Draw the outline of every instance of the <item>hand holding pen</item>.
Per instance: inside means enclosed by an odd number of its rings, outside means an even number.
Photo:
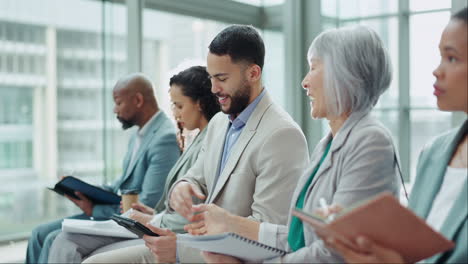
[[[315,212],[324,218],[325,218],[327,222],[329,222],[333,221],[336,217],[337,214],[343,210],[344,209],[340,206],[335,204],[333,205],[328,205],[325,199],[326,198],[321,197],[319,200],[320,205],[320,209],[319,209]]]

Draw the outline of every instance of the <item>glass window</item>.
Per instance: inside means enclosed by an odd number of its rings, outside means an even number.
[[[283,4],[285,0],[232,0],[238,2],[239,2],[256,6],[271,6],[276,5]]]
[[[380,0],[340,0],[330,1],[322,1],[322,11],[324,11],[327,16],[337,16],[341,19],[353,18],[357,17],[374,16],[379,15],[396,13],[398,10],[398,1]]]
[[[265,60],[263,72],[263,84],[276,103],[285,108],[285,93],[292,89],[301,89],[301,83],[295,84],[291,87],[285,87],[285,81],[284,44],[284,36],[282,32],[265,30],[263,33],[263,38],[265,45]]]
[[[117,78],[126,73],[126,6],[95,1],[75,0],[58,1],[54,0],[33,1],[25,0],[5,0],[0,2],[0,142],[0,178],[3,183],[0,187],[0,239],[29,232],[36,225],[74,213],[79,211],[72,203],[45,188],[54,184],[59,176],[71,173],[92,183],[102,183],[106,178],[118,177],[127,143],[126,134],[122,132],[112,112],[112,98],[111,89]],[[107,30],[103,43],[103,28]],[[102,25],[103,17],[108,24]],[[56,80],[56,85],[52,82],[45,80]]]
[[[171,113],[170,101],[168,93],[170,77],[180,71],[193,65],[206,65],[206,58],[208,51],[208,47],[212,40],[227,24],[215,21],[168,13],[149,9],[145,9],[143,15],[144,25],[165,25],[160,27],[155,27],[143,26],[144,30],[143,71],[150,76],[156,85],[156,96],[161,107],[167,113]],[[264,40],[266,48],[265,64],[263,74],[263,78],[264,84],[276,102],[284,106],[284,42],[282,33],[274,31],[259,31]],[[293,89],[291,86],[286,89]]]
[[[410,115],[411,121],[411,156],[410,154],[411,161],[411,173],[412,177],[415,177],[416,166],[419,155],[422,149],[430,140],[439,135],[451,129],[451,113],[447,112],[443,112],[438,110],[412,110]]]
[[[0,109],[0,153],[3,158],[0,164],[0,173],[2,170],[25,169],[32,169],[32,127],[32,105],[33,107],[32,90],[28,87],[17,87],[17,89],[11,89],[7,86],[0,86],[0,101],[2,106]]]
[[[392,137],[394,141],[395,145],[398,145],[399,135],[399,125],[398,114],[398,110],[382,110],[374,109],[372,112],[372,116],[373,116],[378,119],[387,128],[388,128],[391,133]]]
[[[209,20],[180,15],[172,14],[155,10],[145,9],[143,13],[143,31],[144,44],[143,55],[144,73],[148,74],[155,84],[156,94],[157,99],[160,106],[166,113],[171,114],[170,101],[168,92],[169,86],[169,79],[175,74],[184,69],[194,65],[206,65],[206,58],[210,42],[223,28],[227,26],[226,24]],[[145,25],[161,25],[156,27]]]
[[[338,21],[333,21],[332,19],[326,20],[324,20],[322,24],[322,30],[324,31],[330,29],[337,28],[338,26]]]
[[[432,94],[434,79],[432,73],[439,63],[440,59],[438,46],[441,34],[445,26],[449,22],[450,12],[439,12],[441,13],[418,14],[410,17],[410,91],[411,107],[436,107],[436,99]]]
[[[321,12],[322,16],[334,17],[338,17],[338,12],[337,14],[338,9],[337,5],[338,0],[322,0],[321,3]]]
[[[424,0],[409,0],[410,8],[411,11],[423,11],[439,9],[450,8],[451,6],[451,0],[435,0],[437,1],[431,0],[432,1]]]
[[[251,5],[260,6],[262,5],[262,0],[233,0],[233,1],[242,3]]]
[[[285,0],[262,0],[262,5],[265,6],[270,6],[284,4]]]

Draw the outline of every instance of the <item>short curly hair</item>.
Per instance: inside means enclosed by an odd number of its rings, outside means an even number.
[[[175,85],[181,86],[180,87],[183,95],[189,97],[195,102],[199,102],[202,112],[205,118],[210,121],[213,116],[220,111],[220,106],[216,97],[211,91],[211,83],[209,79],[209,75],[206,70],[206,67],[202,66],[193,66],[182,71],[175,75],[170,78],[170,86]]]

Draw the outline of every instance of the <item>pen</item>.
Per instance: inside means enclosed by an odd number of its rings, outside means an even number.
[[[329,214],[329,211],[327,203],[325,199],[326,198],[321,197],[319,200],[319,203],[322,210],[324,210],[324,214],[327,215]]]
[[[325,198],[321,197],[319,200],[319,202],[321,209],[325,212],[322,212],[326,215],[327,215],[326,219],[328,222],[334,220],[335,215],[336,214],[332,213],[330,215],[329,206],[326,201]]]

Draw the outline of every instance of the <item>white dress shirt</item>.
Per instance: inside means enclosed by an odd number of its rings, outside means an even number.
[[[461,191],[465,181],[467,180],[467,168],[457,168],[447,167],[446,173],[444,177],[443,182],[437,195],[432,205],[432,207],[426,221],[434,230],[440,230],[455,202]]]

